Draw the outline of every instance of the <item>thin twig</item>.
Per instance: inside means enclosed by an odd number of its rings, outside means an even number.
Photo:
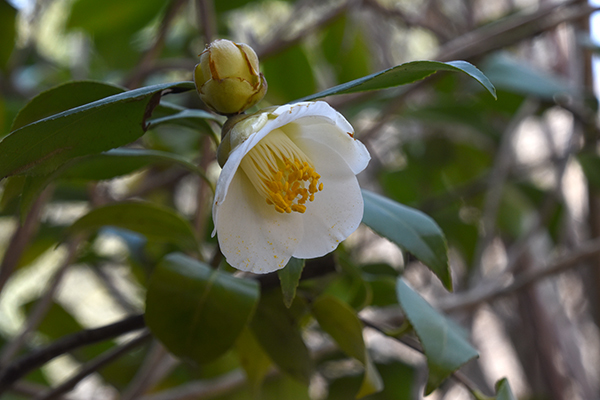
[[[287,49],[300,41],[311,33],[315,32],[319,28],[330,23],[346,11],[350,2],[346,1],[339,6],[333,9],[312,24],[303,28],[303,29],[290,38],[282,34],[275,35],[275,39],[265,45],[255,49],[258,56],[261,60],[277,54]],[[298,16],[297,13],[293,13],[289,20],[285,21],[281,26],[286,28],[290,26],[291,22],[298,20]]]
[[[165,390],[158,393],[144,396],[139,399],[142,400],[193,400],[206,399],[231,392],[243,386],[246,382],[246,377],[244,373],[240,368],[231,372],[222,375],[217,378],[205,381],[193,381],[184,385],[181,385],[172,389]]]
[[[595,256],[600,255],[600,238],[598,238],[587,242],[558,260],[543,268],[533,269],[519,275],[511,284],[499,286],[482,284],[470,291],[451,297],[440,302],[440,309],[445,312],[469,309],[491,301],[499,297],[505,296],[515,292],[544,278],[558,274],[579,266],[584,261]]]
[[[0,366],[7,365],[14,356],[21,348],[30,335],[40,324],[50,309],[52,304],[54,295],[62,280],[66,271],[74,261],[78,247],[81,242],[81,237],[77,237],[69,242],[68,247],[68,254],[54,275],[50,284],[46,288],[44,293],[35,305],[28,317],[24,327],[20,334],[11,341],[5,345],[0,356]]]
[[[513,139],[518,128],[523,120],[534,113],[538,106],[536,100],[526,99],[508,125],[502,136],[500,147],[497,153],[496,159],[488,181],[488,187],[484,203],[482,221],[482,226],[483,232],[480,239],[477,243],[473,264],[473,270],[477,274],[480,269],[483,256],[485,250],[493,239],[495,235],[495,224],[505,182],[508,176],[513,155],[512,151]]]
[[[22,225],[19,225],[10,240],[0,266],[0,293],[16,267],[24,251],[39,227],[39,218],[46,203],[50,198],[54,189],[50,187],[45,189],[34,203],[26,218]]]
[[[145,324],[143,315],[139,314],[125,319],[109,325],[98,328],[84,330],[61,338],[47,346],[34,351],[18,359],[1,371],[0,376],[0,394],[6,390],[9,386],[29,372],[41,366],[56,357],[80,347],[107,340],[125,333],[144,328]]]
[[[213,0],[197,0],[196,4],[198,15],[198,22],[201,28],[205,43],[208,44],[212,42],[215,36],[216,32],[216,28],[215,23],[217,20],[215,12]]]
[[[134,377],[123,392],[119,400],[132,400],[137,398],[144,393],[158,384],[175,366],[179,364],[179,360],[173,357],[165,348],[161,343],[155,340],[150,349],[147,353],[141,366]]]
[[[57,398],[61,395],[70,391],[82,380],[106,365],[120,357],[134,348],[139,346],[147,341],[151,338],[150,332],[146,331],[136,338],[123,345],[114,348],[106,352],[87,363],[80,368],[78,373],[69,379],[43,395],[36,398],[36,400],[53,400]]]
[[[137,87],[147,75],[144,73],[159,55],[164,45],[166,35],[179,9],[185,4],[185,0],[173,0],[168,6],[160,25],[157,36],[151,48],[147,50],[140,60],[130,76],[127,80],[124,86],[131,89]]]
[[[425,356],[425,353],[420,343],[411,337],[404,335],[400,337],[388,334],[385,329],[370,321],[360,317],[361,322],[366,326],[378,331],[386,337],[390,338],[408,347],[418,353]],[[474,382],[461,372],[457,370],[450,374],[453,378],[462,384],[472,393],[476,392],[481,393],[481,391]]]

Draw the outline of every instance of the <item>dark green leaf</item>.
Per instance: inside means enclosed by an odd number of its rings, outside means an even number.
[[[413,61],[390,68],[334,87],[315,94],[304,97],[295,102],[313,100],[331,95],[344,94],[383,89],[412,83],[425,78],[430,75],[438,71],[443,71],[462,72],[468,75],[477,81],[496,98],[496,92],[494,86],[484,74],[471,64],[464,61],[452,61],[447,63],[434,61]]]
[[[258,307],[250,326],[257,340],[269,356],[281,370],[305,384],[309,382],[313,369],[313,365],[310,355],[301,335],[299,322],[294,313],[294,305],[289,309],[285,307],[279,289],[267,293],[263,293]]]
[[[125,202],[107,205],[93,210],[76,221],[68,230],[71,235],[108,226],[112,226],[127,229],[142,234],[150,240],[171,243],[181,246],[181,248],[197,252],[198,243],[193,230],[189,223],[170,208],[159,206],[151,203],[141,202]]]
[[[467,362],[477,357],[478,353],[468,342],[461,328],[438,312],[418,294],[409,287],[402,279],[397,279],[397,294],[400,305],[423,346],[427,360],[429,372],[426,394],[430,393],[436,388],[453,372]]]
[[[383,382],[376,368],[371,360],[363,339],[362,330],[363,326],[353,309],[333,296],[323,295],[316,300],[311,307],[314,315],[322,329],[330,335],[336,342],[342,351],[361,362],[365,368],[365,373],[363,382],[356,396],[359,398],[381,391],[383,387]]]
[[[516,398],[512,392],[508,381],[505,377],[497,382],[495,386],[496,390],[496,400],[516,400]]]
[[[260,346],[250,329],[246,328],[241,333],[236,342],[236,348],[240,361],[240,363],[246,374],[247,379],[253,392],[257,393],[264,379],[272,364],[271,360]]]
[[[193,89],[194,85],[190,81],[157,85],[134,90],[112,96],[56,114],[25,126],[12,132],[0,142],[0,178],[16,174],[47,174],[70,159],[80,156],[97,153],[127,144],[144,134],[146,127],[146,120],[158,102],[161,92],[169,90],[178,90],[183,91]]]
[[[253,280],[235,278],[230,274],[213,269],[198,261],[181,254],[170,254],[159,263],[150,280],[147,294],[145,319],[148,326],[156,337],[175,355],[201,363],[205,363],[214,360],[231,348],[252,316],[259,298],[259,285]]]
[[[224,120],[222,118],[208,112],[202,110],[190,109],[185,109],[170,109],[174,111],[172,114],[148,120],[149,129],[151,129],[162,124],[177,124],[195,129],[199,129],[206,130],[210,128],[206,122],[206,120],[212,120],[220,123]]]
[[[4,70],[13,50],[15,43],[15,31],[17,11],[5,0],[0,0],[0,70]]]
[[[90,81],[76,81],[57,86],[41,93],[28,102],[26,106],[21,109],[14,120],[11,127],[11,131],[21,128],[29,124],[61,112],[90,103],[124,92],[126,89],[100,82]]]
[[[157,164],[175,164],[189,170],[208,182],[212,188],[213,185],[198,167],[176,154],[154,150],[118,148],[104,153],[90,155],[70,160],[48,175],[27,177],[26,185],[23,189],[20,206],[21,219],[25,218],[31,206],[45,187],[51,182],[58,179],[105,180],[128,174],[147,166]]]
[[[288,309],[291,306],[296,294],[296,290],[306,261],[302,259],[291,258],[286,267],[277,271],[280,282],[283,295],[284,303]]]
[[[447,255],[447,246],[443,233],[436,223],[428,216],[417,210],[404,206],[389,199],[369,191],[363,190],[364,205],[365,209],[362,222],[379,234],[395,243],[402,248],[414,255],[434,272],[448,290],[452,290],[452,284]]]

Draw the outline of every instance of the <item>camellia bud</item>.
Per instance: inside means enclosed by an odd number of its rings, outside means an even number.
[[[211,43],[200,56],[200,63],[195,66],[194,79],[197,91],[204,102],[209,108],[220,114],[229,115],[239,114],[256,104],[263,98],[267,90],[267,83],[263,75],[259,70],[258,57],[251,47],[245,44],[238,44],[228,40],[221,39]]]

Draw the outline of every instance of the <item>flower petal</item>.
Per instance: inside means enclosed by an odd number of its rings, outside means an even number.
[[[311,139],[318,142],[327,147],[333,152],[338,153],[341,157],[348,165],[355,175],[365,169],[370,159],[370,156],[366,148],[361,142],[354,139],[354,132],[349,123],[345,120],[343,116],[333,109],[326,103],[321,102],[316,102],[311,107],[311,111],[323,114],[311,115],[300,118],[282,128],[290,137],[294,142],[300,137]]]
[[[276,118],[268,120],[255,134],[250,135],[248,139],[232,150],[222,170],[217,183],[215,198],[215,204],[220,204],[225,200],[230,183],[236,173],[243,158],[258,142],[275,129],[280,128],[302,118],[308,124],[309,118],[324,122],[323,126],[327,127],[332,130],[319,129],[324,139],[314,138],[314,140],[331,142],[331,148],[342,156],[355,173],[362,171],[366,166],[370,158],[369,154],[361,143],[348,136],[345,132],[353,132],[351,125],[335,110],[325,102],[306,102],[282,106],[268,113]],[[291,126],[289,131],[299,131],[311,135],[305,128],[295,128]],[[217,225],[216,213],[213,206],[213,219]],[[339,132],[335,130],[334,126],[338,128]],[[215,227],[213,235],[217,232]],[[287,133],[288,127],[284,129]],[[331,121],[328,125],[326,121]]]
[[[219,245],[228,262],[237,269],[258,273],[268,273],[284,267],[289,260],[303,235],[302,225],[300,215],[296,213],[288,214],[281,214],[275,211],[273,207],[266,204],[265,199],[260,196],[242,170],[238,170],[230,182],[227,196],[222,204],[213,206],[213,212],[216,216],[215,223],[218,234]]]
[[[323,184],[323,190],[315,194],[314,201],[307,203],[307,210],[302,216],[304,234],[301,241],[294,251],[293,256],[299,258],[312,258],[324,255],[334,250],[344,240],[357,229],[362,219],[364,210],[362,194],[356,177],[353,172],[337,153],[331,151],[321,143],[311,139],[299,138],[295,143],[311,158],[316,170],[321,176],[320,180]]]

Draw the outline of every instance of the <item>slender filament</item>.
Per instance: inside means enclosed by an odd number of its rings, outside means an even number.
[[[306,212],[306,203],[314,200],[314,195],[323,189],[323,183],[319,182],[320,176],[315,170],[311,161],[285,133],[277,129],[271,132],[249,151],[242,160],[241,167],[259,193],[263,195],[267,204],[274,206],[275,210],[280,213],[291,213],[292,211],[302,213]]]

